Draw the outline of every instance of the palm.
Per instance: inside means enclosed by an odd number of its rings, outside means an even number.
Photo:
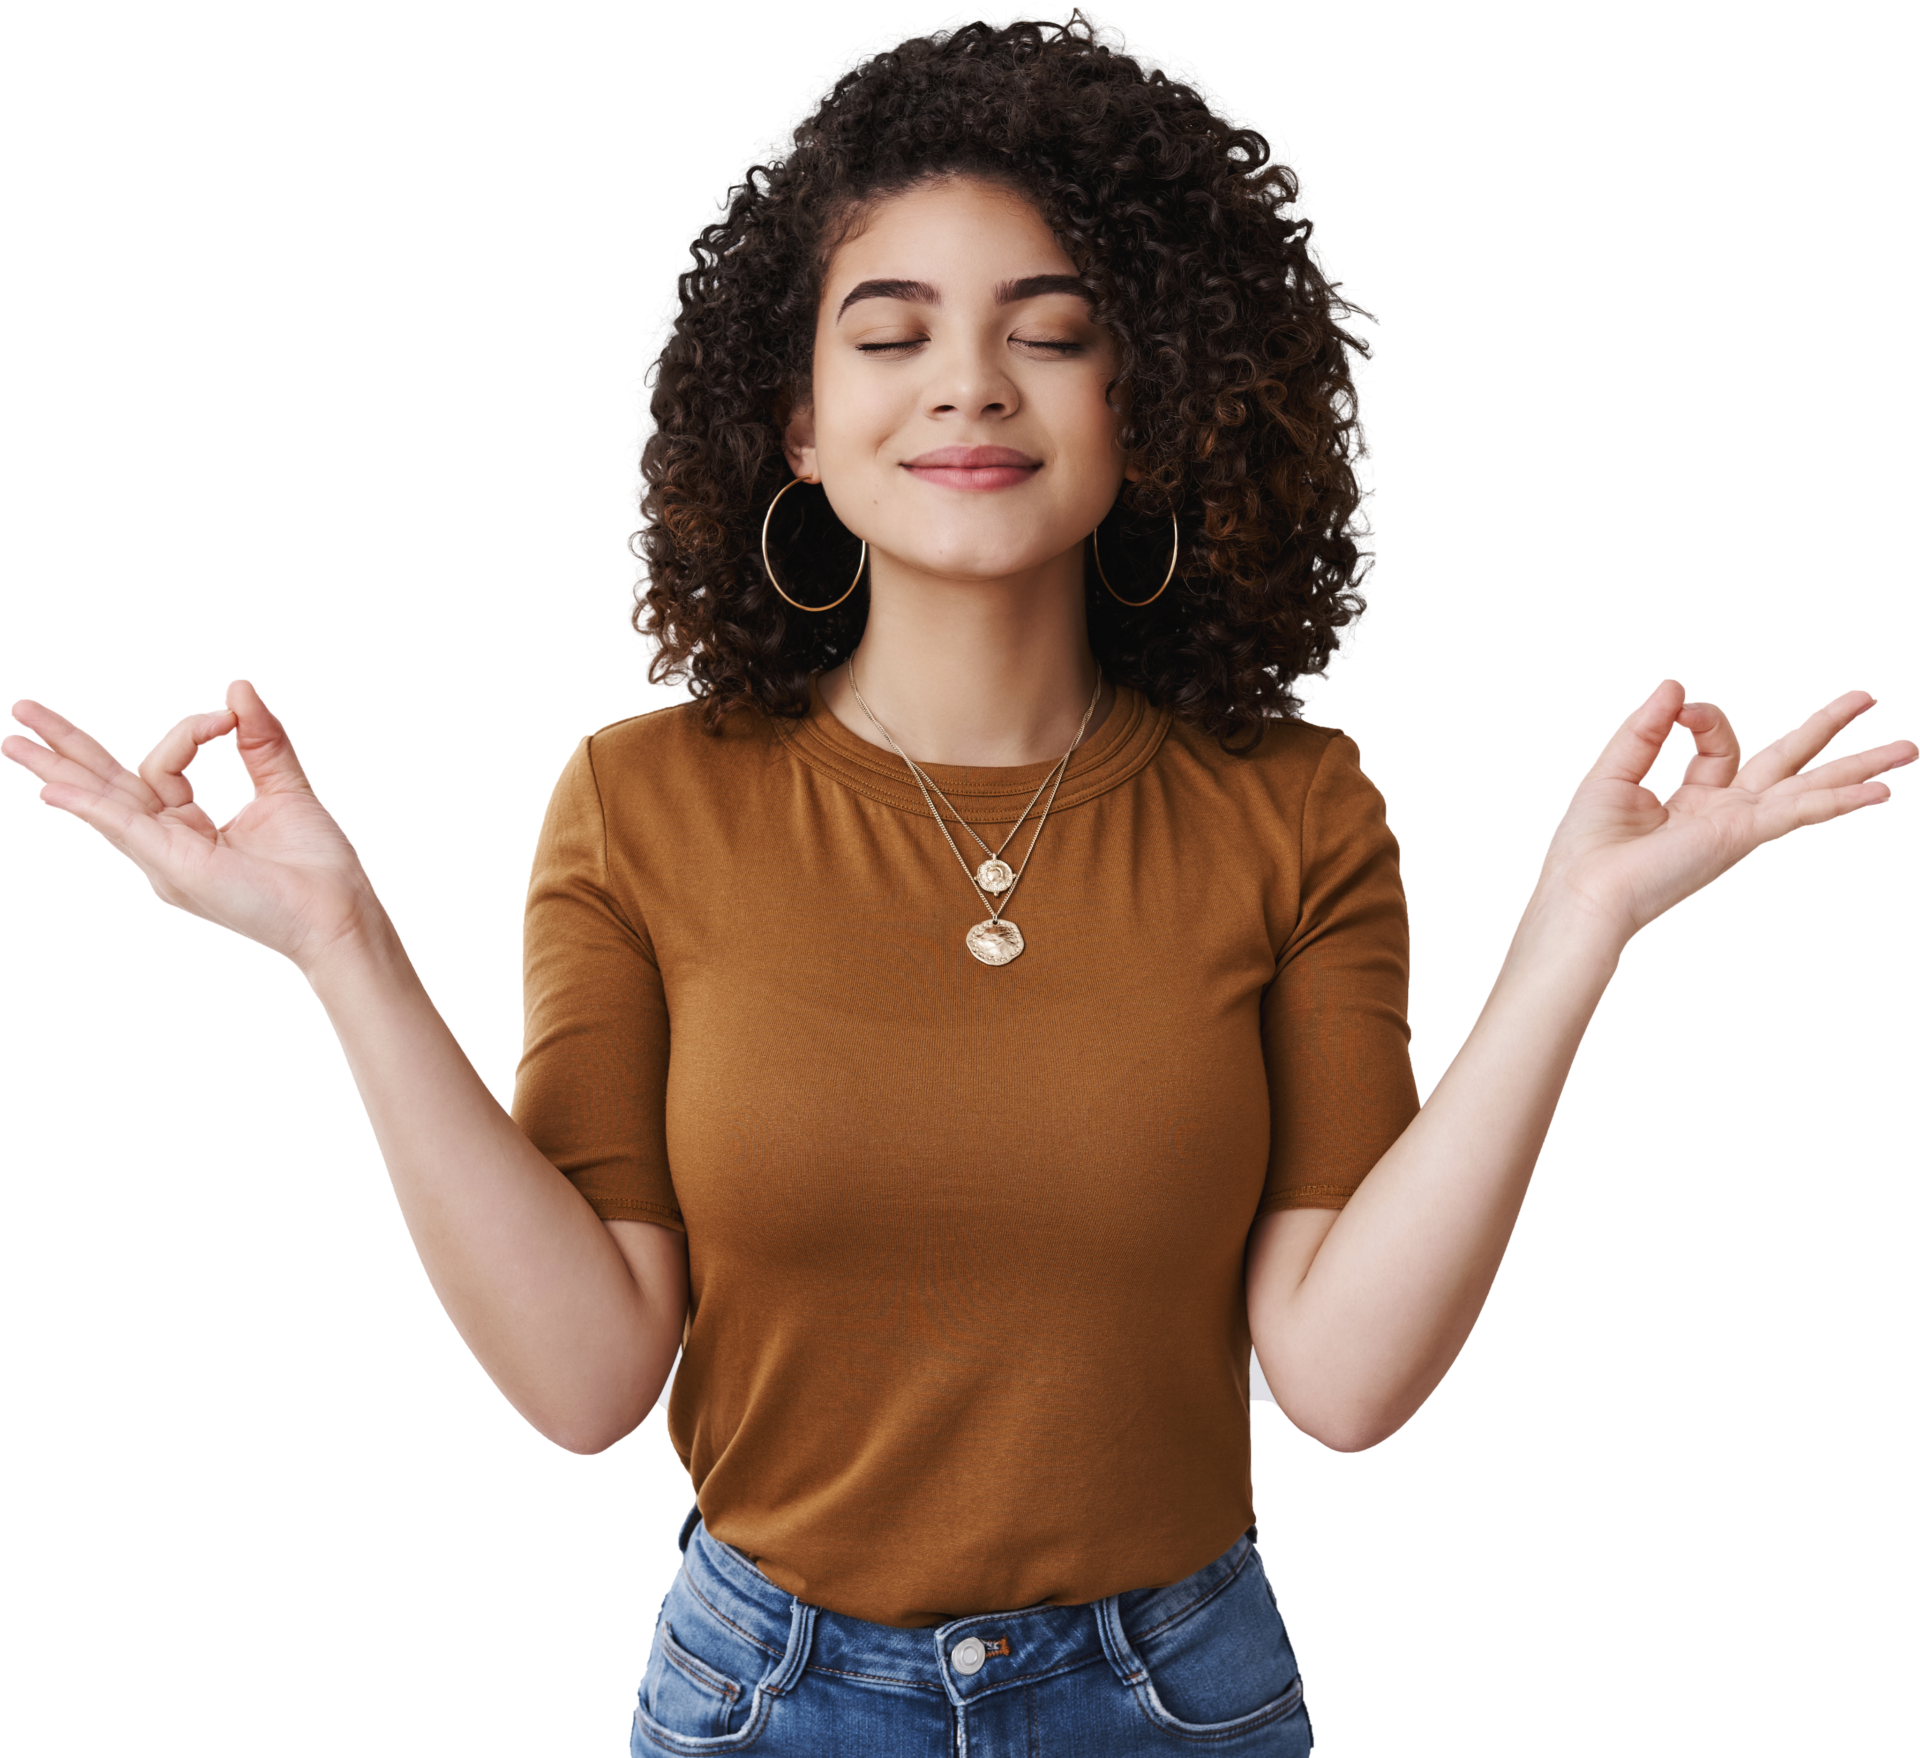
[[[1741,766],[1737,741],[1723,714],[1710,704],[1682,702],[1679,685],[1665,682],[1616,735],[1577,792],[1549,850],[1545,872],[1620,930],[1623,938],[1726,870],[1763,842],[1890,797],[1887,788],[1872,777],[1914,759],[1917,748],[1906,740],[1835,760],[1803,775],[1804,766],[1873,701],[1862,691],[1843,696]],[[1697,749],[1681,785],[1664,803],[1640,784],[1675,724],[1692,731]]]
[[[272,922],[290,920],[303,930],[323,932],[333,924],[317,919],[343,881],[350,881],[357,864],[352,848],[331,817],[311,794],[259,796],[217,830],[195,804],[158,814],[168,838],[169,865],[178,895],[167,899],[259,938]]]
[[[48,742],[43,746],[17,736],[6,741],[5,754],[40,776],[43,799],[84,819],[138,864],[163,900],[246,935],[304,963],[351,924],[370,896],[355,851],[307,784],[283,730],[248,685],[236,684],[230,692],[234,708],[184,720],[163,739],[137,772],[127,770],[87,734],[37,703],[18,704],[15,715]],[[202,742],[235,731],[256,795],[227,825],[216,827],[194,799],[184,771]]]

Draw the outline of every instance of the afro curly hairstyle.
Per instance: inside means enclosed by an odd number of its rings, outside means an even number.
[[[1361,452],[1349,358],[1367,347],[1341,326],[1354,312],[1312,258],[1309,222],[1290,213],[1298,182],[1258,134],[1220,120],[1195,91],[1107,46],[1077,10],[1066,23],[975,24],[903,43],[843,76],[777,164],[753,167],[691,249],[695,266],[679,278],[680,313],[655,370],[637,553],[649,576],[632,621],[658,645],[650,676],[688,682],[711,730],[739,706],[790,719],[808,711],[810,675],[844,661],[860,639],[869,600],[865,583],[827,614],[793,613],[769,584],[759,554],[761,518],[791,474],[781,446],[785,414],[808,399],[817,308],[830,255],[874,201],[941,176],[981,176],[1017,189],[1045,217],[1091,288],[1094,318],[1115,337],[1126,408],[1120,443],[1141,474],[1103,525],[1103,549],[1130,599],[1148,591],[1164,568],[1170,515],[1182,531],[1178,574],[1151,606],[1125,610],[1095,583],[1086,597],[1092,650],[1108,674],[1238,751],[1257,745],[1267,719],[1296,713],[1295,679],[1324,671],[1344,627],[1363,609],[1354,460]],[[779,561],[790,590],[823,604],[853,575],[855,540],[829,516],[830,527]]]

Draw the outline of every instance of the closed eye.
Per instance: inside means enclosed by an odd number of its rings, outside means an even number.
[[[925,341],[925,336],[916,336],[912,342],[859,342],[853,345],[859,353],[897,353],[909,347],[920,347]],[[1024,336],[1015,336],[1014,341],[1022,347],[1043,347],[1052,353],[1087,353],[1086,342],[1036,342]]]

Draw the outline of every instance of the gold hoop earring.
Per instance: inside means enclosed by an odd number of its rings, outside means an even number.
[[[777,594],[796,609],[816,614],[831,610],[846,600],[858,586],[867,557],[867,543],[862,539],[860,556],[852,583],[840,597],[826,605],[813,606],[800,603],[784,591],[774,573],[768,551],[768,536],[773,513],[783,496],[792,488],[798,485],[802,479],[794,477],[777,492],[770,504],[763,522],[761,545],[764,569]]]
[[[1163,593],[1173,578],[1179,555],[1179,530],[1176,512],[1171,515],[1173,527],[1173,548],[1166,574],[1158,588],[1146,598],[1136,601],[1130,601],[1123,598],[1114,590],[1104,571],[1099,555],[1098,526],[1093,531],[1093,548],[1096,568],[1107,591],[1118,603],[1129,608],[1138,608],[1151,603]]]

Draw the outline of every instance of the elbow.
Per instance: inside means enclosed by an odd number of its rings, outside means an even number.
[[[1395,1432],[1398,1425],[1355,1423],[1328,1423],[1305,1428],[1305,1432],[1331,1450],[1343,1453],[1359,1453],[1377,1446]]]
[[[1378,1446],[1401,1428],[1411,1413],[1401,1414],[1357,1408],[1299,1411],[1288,1408],[1285,1413],[1298,1429],[1331,1450],[1343,1453],[1359,1453]]]
[[[604,1452],[625,1435],[621,1432],[610,1430],[599,1431],[589,1428],[543,1429],[547,1438],[568,1452],[582,1456],[589,1456]]]
[[[627,1436],[639,1424],[632,1422],[589,1421],[573,1421],[537,1422],[533,1425],[549,1440],[570,1453],[586,1456],[602,1453]]]
[[[1292,1425],[1333,1452],[1357,1453],[1373,1449],[1399,1431],[1423,1403],[1427,1391],[1402,1384],[1373,1385],[1350,1365],[1287,1359],[1275,1352],[1274,1369],[1265,1375],[1269,1392]]]
[[[651,1402],[634,1405],[611,1401],[597,1405],[591,1402],[572,1409],[522,1409],[522,1414],[541,1435],[572,1454],[588,1456],[605,1452],[638,1428],[652,1407]]]
[[[545,1388],[545,1396],[530,1404],[513,1399],[524,1418],[547,1439],[572,1454],[587,1456],[605,1452],[641,1426],[663,1397],[672,1360],[670,1355],[665,1369],[623,1376],[615,1383],[598,1382]]]

